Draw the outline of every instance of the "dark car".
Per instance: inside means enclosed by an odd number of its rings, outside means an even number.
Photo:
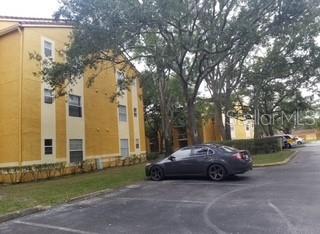
[[[166,177],[185,176],[208,176],[211,180],[218,181],[222,180],[227,176],[244,173],[247,171],[252,169],[252,158],[249,152],[244,150],[239,150],[228,146],[213,144],[207,144],[203,145],[198,145],[182,148],[171,155],[157,162],[147,164],[145,169],[147,176],[156,181],[162,180]]]

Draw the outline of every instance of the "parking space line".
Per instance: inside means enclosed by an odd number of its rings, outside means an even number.
[[[288,219],[285,215],[279,208],[269,201],[268,200],[268,205],[279,215],[286,224],[288,228],[288,230],[291,234],[295,234],[298,232],[295,229],[295,228]]]
[[[209,202],[202,201],[198,201],[184,200],[180,200],[164,199],[160,199],[144,198],[140,198],[124,197],[118,197],[117,199],[125,200],[140,201],[148,201],[161,202],[165,202],[182,203],[199,204],[205,205]]]
[[[13,221],[13,223],[26,225],[36,227],[51,229],[67,232],[73,233],[84,234],[96,234],[98,233],[84,231],[76,229],[74,229],[63,227],[51,225],[35,223],[31,222],[19,221],[19,220],[17,221]]]
[[[217,182],[219,183],[211,182],[198,182],[200,183],[194,182],[185,182],[187,183],[181,182],[183,183],[175,182],[171,182],[167,181],[169,182],[165,182],[162,184],[166,184],[183,185],[208,185],[221,186],[225,185],[226,187],[226,185],[233,186],[248,186],[252,184],[236,183],[223,183]]]

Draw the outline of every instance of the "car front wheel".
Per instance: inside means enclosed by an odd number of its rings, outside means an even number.
[[[216,164],[214,164],[210,166],[208,170],[208,175],[211,180],[216,181],[220,181],[224,179],[227,173],[225,169],[222,165]]]
[[[164,178],[164,174],[162,168],[159,167],[159,166],[155,166],[151,168],[150,173],[151,176],[151,180],[155,181],[159,181],[163,179]]]

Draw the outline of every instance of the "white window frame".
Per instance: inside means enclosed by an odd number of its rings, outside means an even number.
[[[118,111],[119,121],[122,122],[128,122],[128,113],[126,105],[118,105]],[[119,110],[125,110],[125,112],[123,113]],[[121,118],[121,116],[126,118],[125,119],[125,120]]]
[[[47,156],[52,156],[54,152],[54,148],[53,139],[51,138],[45,138],[44,141],[44,154]],[[46,148],[51,148],[51,153],[46,153]],[[51,145],[46,145],[46,141],[48,140],[51,141]]]
[[[54,96],[53,92],[54,92],[53,90],[48,88],[44,88],[44,103],[47,104],[53,104],[54,100]],[[53,101],[49,102],[46,102],[46,98],[49,98]],[[50,95],[49,93],[48,96],[46,91],[49,91]]]
[[[82,118],[83,114],[82,101],[82,97],[79,95],[69,94],[69,96],[68,103],[69,107],[71,106],[75,107],[80,108],[80,116],[76,116],[70,115],[70,108],[69,109],[69,117],[71,117]],[[73,104],[70,102],[70,98],[71,96],[78,97],[79,99],[79,103],[77,105]]]
[[[129,139],[125,138],[121,139],[120,140],[120,156],[124,158],[129,157],[130,153],[129,143]],[[124,142],[122,141],[126,141],[127,146],[128,147],[124,148],[122,143]],[[126,152],[126,154],[123,153],[124,149]]]
[[[125,80],[125,73],[122,71],[117,70],[116,73],[116,78],[118,87],[121,83],[122,82]]]
[[[82,152],[82,160],[84,160],[84,147],[83,145],[84,143],[83,139],[69,139],[69,159],[72,164],[74,162],[71,162],[71,152]],[[81,149],[71,149],[71,141],[81,141]]]
[[[52,59],[50,60],[55,61],[55,42],[52,40],[48,38],[44,37],[42,37],[41,49],[42,53],[42,57],[45,59]],[[47,42],[51,44],[52,46],[52,57],[49,57],[45,56],[45,42]]]
[[[138,116],[138,108],[136,107],[135,106],[133,110],[134,116],[135,117],[137,118]]]

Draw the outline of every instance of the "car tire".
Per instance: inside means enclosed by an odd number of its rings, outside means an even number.
[[[150,176],[151,180],[155,181],[159,181],[163,180],[164,176],[164,173],[162,168],[158,166],[153,166],[150,170]]]
[[[224,179],[226,177],[227,173],[226,169],[223,166],[219,164],[212,164],[208,169],[208,176],[211,180],[216,181],[220,181]]]
[[[300,141],[298,141],[297,144],[300,145],[303,143]]]

